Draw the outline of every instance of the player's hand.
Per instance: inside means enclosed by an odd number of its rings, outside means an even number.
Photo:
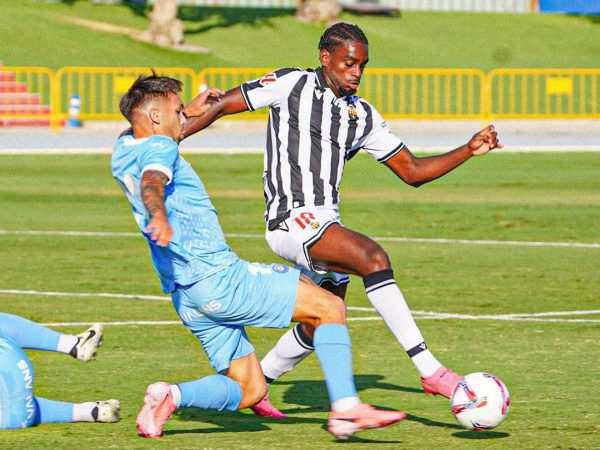
[[[214,88],[209,88],[197,96],[185,107],[185,112],[188,117],[197,117],[202,115],[210,108],[212,104],[219,102],[219,96],[224,94],[225,92],[220,89]]]
[[[173,233],[172,229],[169,224],[167,219],[163,213],[156,213],[151,219],[148,225],[144,231],[150,235],[150,239],[155,242],[160,246],[165,247],[168,245],[172,237]]]
[[[475,134],[467,144],[473,155],[477,156],[482,155],[496,148],[504,148],[499,142],[497,133],[492,125],[487,126],[487,127]]]

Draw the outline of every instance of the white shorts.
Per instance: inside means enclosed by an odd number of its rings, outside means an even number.
[[[273,231],[266,230],[266,239],[272,251],[282,258],[295,264],[298,269],[319,285],[328,282],[336,286],[349,283],[349,275],[326,271],[314,265],[309,254],[310,247],[318,241],[328,227],[334,224],[341,224],[338,208],[328,207],[305,207],[291,210],[290,217],[281,222]]]

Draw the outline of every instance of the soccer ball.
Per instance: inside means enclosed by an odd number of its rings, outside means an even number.
[[[509,411],[510,399],[508,390],[502,381],[497,377],[489,373],[477,372],[467,375],[454,387],[450,399],[450,404],[452,412],[459,423],[468,429],[476,431],[489,430],[500,424],[505,418]]]

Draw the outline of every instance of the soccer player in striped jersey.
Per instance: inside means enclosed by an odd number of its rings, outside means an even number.
[[[315,70],[280,69],[228,91],[202,116],[190,121],[184,131],[182,138],[197,132],[222,116],[270,106],[263,178],[266,205],[267,241],[275,253],[298,266],[319,285],[344,299],[350,274],[362,277],[367,295],[419,372],[424,392],[449,397],[452,389],[462,377],[441,364],[430,351],[395,280],[389,257],[380,245],[371,239],[342,225],[339,215],[339,187],[345,165],[359,150],[364,150],[395,173],[403,182],[416,187],[442,176],[471,158],[501,147],[494,127],[490,125],[476,134],[464,145],[439,156],[415,157],[403,142],[391,133],[378,111],[366,100],[355,95],[369,59],[367,38],[358,26],[338,22],[325,31],[319,42],[320,67]],[[291,369],[312,351],[313,328],[301,323],[285,334],[261,362],[267,381],[272,381]],[[266,399],[253,409],[259,414],[274,417],[283,417]],[[193,111],[196,103],[192,100],[187,110]]]
[[[116,422],[119,418],[120,401],[114,400],[75,403],[51,400],[34,395],[35,374],[30,360],[23,350],[31,349],[68,354],[77,359],[86,362],[94,359],[97,349],[103,339],[103,328],[101,324],[95,324],[79,335],[69,335],[58,332],[20,316],[0,312],[0,429],[26,428],[45,423],[100,422]]]
[[[396,411],[383,411],[361,402],[354,383],[350,340],[345,323],[345,305],[341,300],[315,284],[295,269],[281,264],[266,265],[242,260],[227,245],[214,208],[201,180],[190,164],[179,155],[178,140],[187,119],[180,96],[181,82],[171,78],[153,75],[140,76],[121,100],[120,109],[133,128],[121,135],[115,144],[111,160],[112,173],[131,204],[136,223],[149,245],[153,262],[164,292],[171,294],[174,306],[183,323],[200,341],[216,374],[179,384],[153,383],[147,387],[143,405],[136,419],[139,435],[150,438],[160,438],[165,423],[175,409],[185,407],[234,411],[253,406],[265,396],[267,388],[260,364],[244,327],[288,328],[291,320],[309,323],[314,329],[314,348],[323,370],[331,403],[327,429],[338,438],[346,438],[360,430],[390,426],[404,419],[407,414]],[[203,104],[213,93],[210,89],[201,98]]]

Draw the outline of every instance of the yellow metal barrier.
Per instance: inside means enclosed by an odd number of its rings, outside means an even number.
[[[78,94],[80,98],[81,108],[80,116],[81,120],[98,119],[123,119],[119,109],[119,103],[122,96],[140,74],[150,74],[149,68],[117,67],[63,67],[56,72],[56,83],[58,91],[57,98],[57,113],[63,117],[68,115],[70,98],[74,94]],[[182,99],[186,102],[190,101],[198,92],[198,79],[196,73],[190,69],[184,68],[155,68],[158,74],[176,78],[183,82]]]
[[[33,124],[45,125],[51,123],[53,109],[54,74],[49,68],[41,67],[7,67],[0,67],[0,124],[8,125]]]
[[[463,119],[600,118],[600,69],[495,69],[487,75],[475,69],[366,69],[358,93],[375,106],[385,118],[438,119]],[[46,67],[0,67],[0,125],[62,123],[68,116],[70,99],[75,93],[80,96],[81,120],[110,119],[122,119],[118,102],[138,75],[150,73],[148,68],[86,67],[63,67],[55,74]],[[198,92],[201,84],[226,90],[267,74],[273,68],[206,68],[198,74],[187,68],[157,68],[157,73],[177,78],[183,82],[182,99],[188,103]],[[263,109],[256,112],[236,115],[235,118],[266,118],[269,110]]]
[[[445,118],[479,118],[484,113],[482,109],[485,81],[485,74],[478,70],[466,69],[380,69],[366,69],[363,76],[358,94],[374,105],[383,116],[389,119],[406,118],[440,119]],[[207,68],[200,72],[199,77],[206,85],[227,90],[247,81],[259,78],[273,70],[269,68]],[[238,115],[239,118],[260,118],[268,116],[267,109],[248,114]]]
[[[469,69],[393,69],[367,69],[363,76],[358,94],[374,105],[383,116],[389,119],[404,118],[438,119],[459,118],[467,119],[481,117],[484,113],[483,109],[484,99],[485,74],[479,70]]]
[[[260,78],[274,70],[273,68],[206,68],[201,71],[198,76],[201,84],[204,84],[209,87],[214,87],[226,90],[233,88],[240,85],[245,82]],[[230,118],[241,119],[263,119],[268,117],[269,112],[267,108],[263,108],[253,112],[238,114]]]
[[[491,117],[498,118],[600,118],[600,69],[497,69],[491,71],[488,76],[490,93],[489,104],[489,113]]]

